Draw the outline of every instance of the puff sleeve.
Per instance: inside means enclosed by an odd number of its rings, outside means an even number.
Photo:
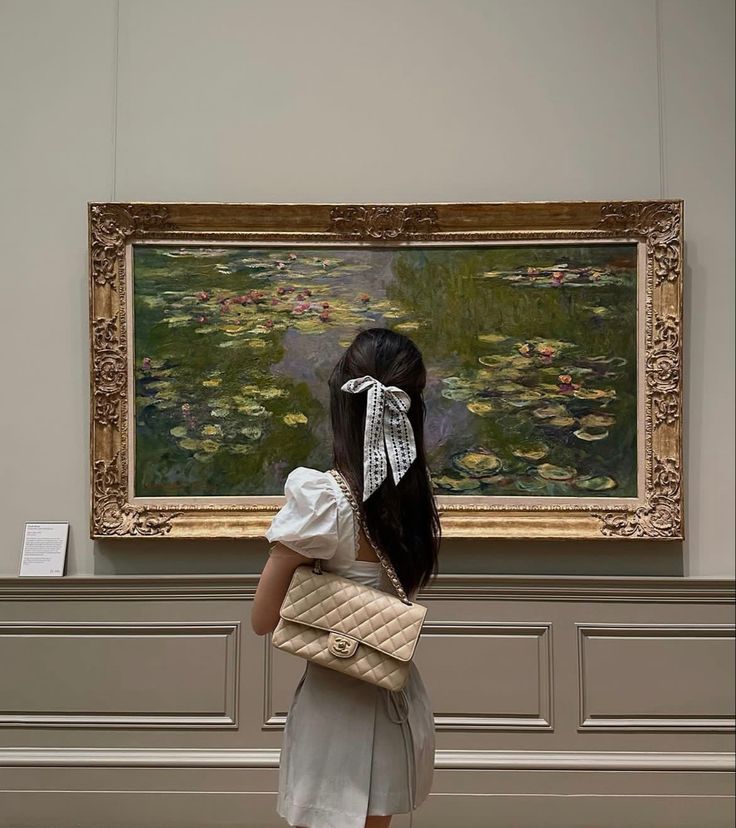
[[[338,548],[338,506],[335,490],[330,481],[328,473],[305,467],[297,467],[289,473],[284,486],[285,503],[273,519],[264,536],[271,543],[280,542],[306,557],[324,559],[332,558]]]

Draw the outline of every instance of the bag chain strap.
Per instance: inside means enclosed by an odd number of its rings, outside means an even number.
[[[404,603],[411,605],[392,564],[376,544],[370,534],[361,509],[358,504],[350,487],[345,480],[342,474],[337,469],[330,469],[329,471],[336,480],[349,501],[358,520],[360,526],[382,565],[399,596]]]

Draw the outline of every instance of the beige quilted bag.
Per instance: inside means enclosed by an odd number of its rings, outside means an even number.
[[[392,595],[329,572],[322,571],[320,560],[316,560],[313,568],[300,566],[295,570],[280,610],[280,620],[272,635],[273,646],[321,665],[391,690],[401,690],[407,682],[412,658],[421,633],[427,610],[424,606],[409,601],[392,565],[372,540],[356,501],[347,483],[337,470],[330,470],[347,497],[365,534],[375,551],[399,596]]]

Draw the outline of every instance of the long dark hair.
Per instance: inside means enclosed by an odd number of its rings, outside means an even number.
[[[422,393],[426,383],[426,371],[421,352],[410,338],[385,328],[376,327],[361,331],[339,359],[329,378],[331,420],[333,435],[333,464],[347,479],[358,502],[362,507],[365,520],[373,540],[390,559],[407,594],[425,586],[437,575],[441,532],[439,516],[427,467],[424,443],[424,422],[426,411]],[[394,385],[406,391],[411,399],[408,415],[415,437],[417,456],[398,484],[394,483],[390,467],[386,478],[367,500],[363,503],[363,447],[367,393],[349,393],[340,389],[345,381],[368,374],[386,385]]]

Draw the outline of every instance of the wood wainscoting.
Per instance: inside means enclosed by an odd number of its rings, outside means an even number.
[[[434,792],[414,816],[417,828],[718,828],[734,823],[734,586],[731,580],[666,578],[446,575],[418,599],[429,607],[425,632],[416,657],[434,704],[438,732]],[[0,826],[66,828],[223,828],[276,828],[285,824],[274,812],[281,734],[290,698],[305,664],[274,649],[251,631],[248,615],[257,580],[255,576],[140,577],[0,580]],[[408,825],[408,816],[396,817],[391,828]]]

